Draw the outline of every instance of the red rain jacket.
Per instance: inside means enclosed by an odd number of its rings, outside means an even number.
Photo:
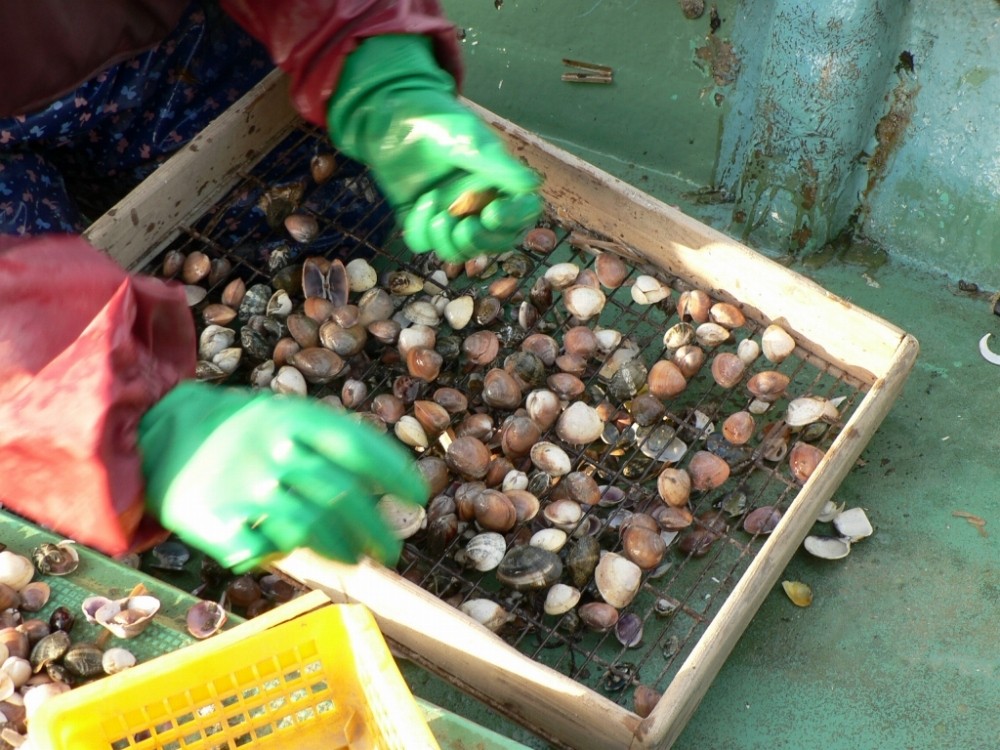
[[[137,426],[142,415],[180,380],[194,374],[196,347],[194,325],[180,286],[128,274],[80,238],[51,236],[30,240],[0,241],[0,503],[26,517],[113,556],[149,546],[165,534],[144,512],[141,460],[137,450]],[[436,0],[222,0],[224,9],[267,47],[276,64],[289,74],[294,107],[310,122],[325,125],[326,102],[335,89],[345,56],[364,38],[392,33],[432,35],[439,64],[460,78],[459,49],[453,26],[442,17]],[[86,31],[94,22],[105,28],[119,21],[123,29],[136,27],[135,19],[127,17],[128,2],[114,2],[107,13],[94,14],[87,3],[59,3],[64,13],[83,8],[80,22],[49,26],[64,30],[64,44],[86,47]],[[63,75],[50,91],[21,92],[24,102],[42,103],[95,72],[93,50],[70,56],[80,77]],[[104,33],[99,37],[116,41],[106,50],[105,65],[123,58],[122,36]],[[24,13],[48,3],[13,3]],[[133,3],[148,16],[149,1]],[[7,3],[0,3],[1,20]]]

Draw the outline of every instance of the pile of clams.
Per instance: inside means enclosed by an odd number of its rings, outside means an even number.
[[[611,242],[543,224],[511,252],[449,264],[429,255],[395,259],[388,269],[379,259],[332,260],[308,255],[308,243],[300,243],[303,260],[270,270],[270,281],[248,282],[208,248],[197,258],[198,274],[185,272],[196,252],[167,254],[162,274],[213,290],[208,296],[195,292],[193,310],[200,324],[199,378],[314,397],[330,408],[344,410],[410,448],[432,494],[426,508],[412,507],[387,494],[378,506],[405,548],[399,572],[501,635],[543,627],[560,633],[566,642],[593,633],[596,643],[618,643],[604,685],[609,692],[640,684],[644,701],[656,692],[619,659],[645,642],[643,632],[684,609],[667,591],[672,569],[695,564],[728,544],[758,544],[779,525],[788,502],[816,471],[841,420],[845,398],[826,392],[797,392],[796,337],[776,323],[759,328],[738,305],[630,266]]]

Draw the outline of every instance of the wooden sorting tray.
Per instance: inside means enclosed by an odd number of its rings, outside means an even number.
[[[796,357],[824,376],[853,389],[850,410],[818,468],[797,494],[792,489],[781,524],[770,537],[760,539],[718,596],[691,646],[683,650],[653,712],[643,720],[631,708],[532,658],[397,573],[367,562],[354,567],[334,564],[306,551],[296,552],[275,565],[281,572],[340,601],[361,602],[370,607],[393,651],[423,665],[560,747],[588,748],[666,748],[678,737],[745,628],[898,396],[919,350],[916,340],[902,330],[832,294],[807,279],[491,113],[470,105],[497,129],[512,151],[544,176],[543,194],[555,224],[610,239],[636,268],[652,269],[681,285],[703,289],[714,298],[737,304],[758,331],[775,321],[796,338]],[[141,268],[236,185],[247,171],[301,123],[289,106],[285,79],[275,73],[257,87],[91,227],[86,236],[127,268]]]

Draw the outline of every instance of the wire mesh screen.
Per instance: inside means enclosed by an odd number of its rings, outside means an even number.
[[[426,513],[401,512],[386,500],[384,511],[406,544],[397,572],[486,625],[528,656],[639,713],[669,682],[863,396],[865,385],[766,331],[739,311],[652,268],[619,262],[616,243],[546,217],[522,245],[459,266],[408,252],[394,228],[394,219],[363,168],[331,153],[323,133],[302,126],[146,270],[184,277],[191,255],[211,261],[211,270],[187,276],[199,333],[213,320],[234,334],[228,360],[203,352],[198,376],[220,382],[295,391],[278,374],[296,365],[308,395],[355,414],[410,447],[434,492]],[[316,371],[306,350],[337,350],[337,359]],[[317,155],[334,159],[333,174],[313,176]],[[382,314],[369,313],[375,299],[392,303]],[[246,294],[233,298],[234,279],[241,279]],[[313,335],[333,318],[330,336]]]

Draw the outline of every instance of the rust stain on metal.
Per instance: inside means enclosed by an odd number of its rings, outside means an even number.
[[[911,123],[914,112],[914,101],[920,87],[902,79],[892,91],[889,111],[881,118],[876,126],[875,133],[878,145],[867,161],[869,177],[863,194],[866,198],[885,175],[889,161],[902,142],[903,136]]]
[[[703,61],[707,70],[717,85],[722,86],[734,83],[738,75],[740,67],[740,59],[735,53],[729,40],[713,35],[707,37],[705,44],[694,51],[697,59]]]

